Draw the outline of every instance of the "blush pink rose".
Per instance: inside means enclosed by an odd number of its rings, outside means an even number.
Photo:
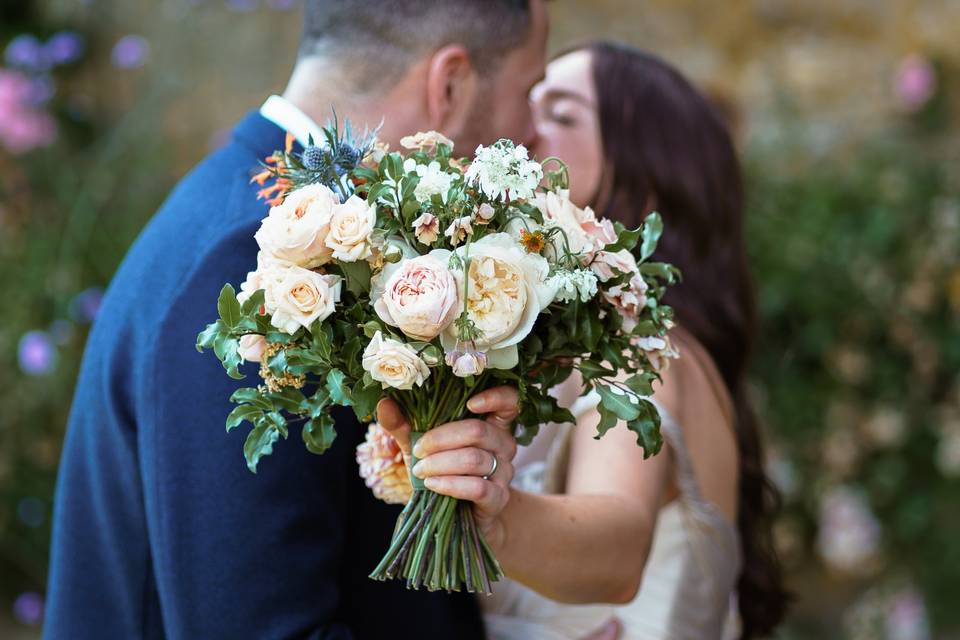
[[[623,249],[616,252],[598,251],[589,266],[591,270],[595,273],[600,281],[605,282],[621,274],[636,274],[639,270],[634,256],[629,250]]]
[[[642,278],[638,274],[626,284],[617,285],[602,292],[603,298],[610,304],[616,308],[623,318],[623,329],[628,332],[633,330],[637,326],[640,314],[647,303],[646,292],[648,287]]]
[[[386,282],[383,294],[374,303],[374,309],[383,321],[398,328],[409,337],[422,340],[430,340],[440,334],[455,318],[459,304],[458,289],[455,278],[445,263],[428,254],[403,261]]]
[[[255,334],[246,334],[240,338],[239,343],[238,353],[245,361],[261,363],[266,347],[266,341],[263,335]]]

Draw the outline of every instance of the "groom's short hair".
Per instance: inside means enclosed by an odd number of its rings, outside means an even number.
[[[486,74],[495,69],[502,58],[526,40],[531,24],[531,0],[307,0],[304,15],[304,30],[299,51],[299,57],[325,57],[353,67],[352,72],[358,88],[368,89],[394,85],[421,56],[448,44],[462,44],[467,50],[479,74]]]

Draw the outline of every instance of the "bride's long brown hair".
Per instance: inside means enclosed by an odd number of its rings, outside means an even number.
[[[779,496],[764,472],[761,440],[755,416],[747,398],[745,376],[757,325],[754,296],[743,235],[744,194],[740,167],[728,129],[716,108],[677,71],[657,57],[626,45],[599,41],[578,49],[591,52],[606,170],[600,213],[634,228],[654,208],[664,217],[664,231],[655,259],[672,263],[682,270],[683,282],[669,291],[665,299],[675,310],[679,324],[705,347],[718,368],[736,407],[735,430],[739,454],[738,526],[745,563],[737,585],[743,639],[767,636],[784,617],[788,599],[772,538],[772,520],[779,506]]]

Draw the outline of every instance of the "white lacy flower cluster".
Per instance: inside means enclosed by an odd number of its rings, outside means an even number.
[[[489,147],[479,146],[476,151],[475,157],[465,174],[467,182],[478,186],[485,195],[495,201],[502,201],[524,199],[532,199],[543,177],[543,169],[539,163],[529,159],[527,149],[522,145],[515,145],[508,140],[501,140]]]

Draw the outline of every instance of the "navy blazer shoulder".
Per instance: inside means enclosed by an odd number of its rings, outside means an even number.
[[[399,509],[376,501],[358,476],[354,452],[365,431],[349,411],[337,412],[337,442],[321,457],[307,453],[294,428],[289,439],[278,443],[253,476],[241,457],[245,428],[223,432],[231,394],[238,387],[256,385],[255,366],[245,365],[246,381],[230,380],[213,354],[195,351],[196,334],[216,316],[216,297],[225,281],[237,286],[256,265],[255,231],[267,211],[249,180],[259,161],[284,144],[284,132],[254,111],[237,126],[230,142],[186,175],[137,239],[111,282],[89,338],[75,392],[58,476],[44,638],[52,639],[403,638],[483,638],[482,624],[473,596],[408,591],[399,583],[374,582],[366,577],[386,549]]]

